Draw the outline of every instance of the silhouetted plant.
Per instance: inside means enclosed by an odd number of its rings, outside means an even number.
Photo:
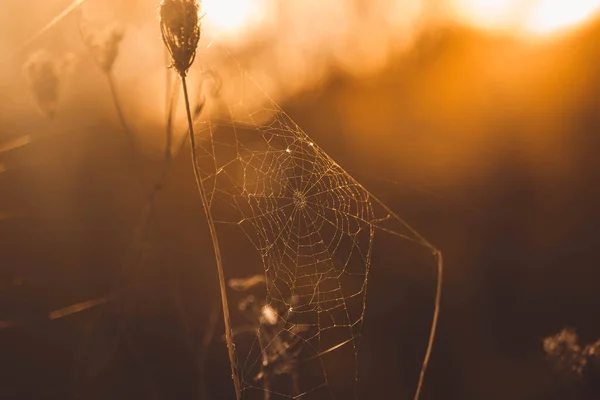
[[[160,5],[159,12],[159,18],[163,41],[171,56],[172,66],[177,71],[181,78],[186,108],[191,146],[193,168],[197,186],[201,199],[211,236],[218,273],[225,328],[225,333],[233,382],[237,400],[241,399],[241,388],[235,353],[235,346],[233,342],[231,326],[224,274],[220,250],[215,225],[211,214],[208,198],[203,183],[198,164],[197,147],[194,134],[193,121],[186,80],[186,75],[194,60],[201,33],[200,18],[199,13],[201,4],[196,0],[163,0]]]
[[[70,53],[62,57],[57,57],[53,55],[45,49],[41,49],[31,54],[24,64],[23,69],[28,85],[34,100],[40,111],[51,119],[55,114],[60,95],[65,78],[75,57]]]
[[[111,92],[112,99],[120,121],[127,134],[131,136],[131,131],[126,119],[117,93],[115,81],[112,73],[114,64],[119,54],[119,46],[124,37],[124,30],[119,24],[115,23],[109,25],[102,28],[94,28],[89,21],[82,20],[80,27],[81,36],[84,43],[107,78]]]

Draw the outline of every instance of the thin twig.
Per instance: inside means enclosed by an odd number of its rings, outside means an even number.
[[[130,129],[123,112],[122,108],[116,89],[116,87],[113,76],[111,72],[106,73],[110,89],[112,98],[120,121],[127,135],[132,139],[132,132]]]
[[[427,369],[435,339],[439,317],[441,302],[443,275],[443,258],[442,254],[439,250],[435,250],[434,253],[437,259],[437,275],[438,273],[437,281],[436,294],[434,310],[427,349],[422,366],[418,383],[414,398],[414,400],[418,400],[419,399],[425,375]]]
[[[189,130],[193,166],[197,187],[201,198],[211,237],[216,261],[219,280],[225,328],[225,332],[232,375],[237,400],[241,400],[241,392],[234,345],[232,335],[230,317],[226,290],[226,286],[220,250],[214,221],[211,214],[207,196],[205,191],[198,164],[196,143],[194,134],[192,116],[189,103],[189,99],[185,75],[181,74],[182,83],[184,94]]]
[[[173,137],[172,133],[173,129],[173,122],[176,115],[178,94],[179,95],[178,85],[173,85],[172,84],[173,88],[170,92],[168,104],[168,112],[166,124],[166,138],[165,153],[165,157],[171,157]]]
[[[147,199],[134,231],[131,247],[129,252],[122,264],[121,276],[117,279],[115,293],[125,292],[123,281],[127,272],[142,260],[144,252],[147,248],[148,232],[149,227],[155,212],[156,199],[163,188],[169,172],[172,166],[173,156],[171,152],[171,145],[173,136],[172,132],[172,128],[167,127],[166,132],[166,138],[163,164],[156,181],[152,186],[148,194]],[[183,139],[176,149],[175,156],[181,151],[185,143]],[[125,327],[121,326],[122,333],[128,340]],[[198,107],[203,110],[203,103]],[[1,321],[0,323],[0,329],[3,328]],[[148,372],[144,371],[147,379]],[[183,138],[187,137],[184,133]],[[199,114],[194,117],[199,117]],[[130,343],[133,347],[131,340]]]
[[[435,302],[430,333],[425,356],[423,361],[415,394],[413,400],[419,399],[426,372],[434,343],[440,311],[442,294],[443,280],[443,257],[442,252],[435,247],[426,239],[407,223],[398,216],[393,210],[388,207],[375,196],[372,193],[368,192],[370,196],[388,212],[389,217],[393,217],[412,233],[416,240],[414,241],[431,250],[434,256],[437,260],[437,278]],[[390,233],[394,233],[381,227],[379,228]],[[409,237],[402,235],[398,236],[409,239]]]

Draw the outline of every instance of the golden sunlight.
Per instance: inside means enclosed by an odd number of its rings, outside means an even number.
[[[488,30],[499,30],[513,33],[538,35],[543,34],[551,34],[577,25],[592,17],[600,8],[600,0],[576,0],[572,1],[564,0],[453,0],[452,8],[456,17],[471,25]]]
[[[523,4],[529,2],[526,0],[453,0],[452,10],[456,17],[471,25],[486,29],[495,30],[511,30],[520,24],[524,12],[523,8]]]
[[[207,25],[214,29],[216,34],[228,36],[233,36],[265,20],[268,15],[269,7],[269,0],[202,0],[202,8]]]
[[[600,8],[600,0],[578,0],[574,1],[562,0],[540,0],[535,8],[528,22],[527,27],[531,32],[544,34],[554,32],[561,29],[571,27],[583,22],[597,13]]]

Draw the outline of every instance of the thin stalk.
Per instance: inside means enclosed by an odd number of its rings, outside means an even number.
[[[120,121],[124,129],[128,136],[132,137],[132,132],[130,129],[126,120],[117,94],[116,87],[112,73],[109,71],[106,73],[114,105],[118,115]]]
[[[433,250],[437,259],[438,279],[437,277],[436,293],[433,317],[432,318],[432,322],[428,344],[421,370],[414,400],[419,400],[424,380],[425,375],[431,355],[432,350],[435,339],[435,335],[437,330],[437,326],[439,319],[443,277],[442,278],[443,270],[443,257],[441,252],[437,250]]]
[[[173,126],[174,110],[176,107],[176,101],[178,97],[178,92],[173,89],[177,89],[180,87],[176,83],[177,75],[171,73],[171,69],[168,68],[170,61],[170,56],[168,51],[165,47],[164,51],[167,68],[165,69],[166,73],[165,77],[166,79],[165,103],[166,117],[166,133],[165,156],[166,158],[170,158],[172,154],[172,132]]]
[[[179,92],[179,86],[175,86],[170,93],[170,98],[168,102],[168,110],[166,126],[166,138],[165,153],[165,157],[171,157],[173,137],[172,133],[173,127],[173,120],[174,120],[177,107],[177,100]]]
[[[136,275],[132,270],[142,262],[147,246],[150,223],[155,215],[156,207],[156,201],[163,188],[170,169],[172,164],[171,154],[165,151],[165,158],[158,176],[156,180],[150,189],[134,230],[129,250],[122,262],[121,272],[116,279],[114,293],[110,296],[110,300],[119,298],[121,294],[125,293],[126,287],[132,283],[127,281],[128,277]],[[151,394],[152,398],[156,398],[156,393],[150,373],[137,353],[134,349],[136,344],[129,336],[127,329],[124,323],[125,315],[118,323],[118,329],[124,339],[132,350],[132,353],[141,367],[142,373]],[[105,350],[105,354],[109,351],[116,352],[118,345],[118,341],[111,350]],[[84,383],[93,378],[90,376],[83,376]],[[124,306],[123,315],[128,313]],[[91,337],[91,332],[86,335]],[[88,336],[87,341],[91,340]]]
[[[141,214],[135,229],[130,250],[122,264],[122,271],[115,284],[116,289],[114,293],[102,299],[98,299],[76,304],[60,310],[55,311],[49,315],[54,315],[60,312],[60,318],[67,315],[66,311],[74,309],[78,312],[86,310],[94,306],[116,299],[119,294],[125,292],[124,287],[127,283],[125,282],[126,276],[135,276],[130,270],[143,260],[144,253],[147,248],[148,234],[150,223],[155,213],[156,201],[165,184],[169,172],[172,166],[173,157],[178,155],[184,145],[186,134],[183,135],[184,138],[177,147],[174,154],[171,153],[171,147],[173,140],[172,123],[167,128],[164,155],[164,160],[162,167],[156,180],[150,189]],[[9,321],[0,321],[0,330],[8,327],[19,326],[21,322]],[[217,314],[214,318],[211,313],[211,319],[209,323],[209,329],[214,330],[214,324],[212,320],[217,318]],[[176,101],[177,100],[173,100],[174,91],[170,101],[172,110]],[[198,118],[203,108],[202,104],[199,105],[200,112],[193,117]],[[152,381],[148,378],[149,373],[145,370],[144,374],[147,380]],[[127,337],[125,327],[121,327],[124,336]],[[202,359],[199,357],[199,366]]]
[[[166,85],[165,88],[165,109],[168,113],[170,111],[170,107],[172,94],[173,81],[170,66],[171,58],[169,53],[166,47],[164,48],[165,64],[166,67],[165,72]],[[177,77],[173,74],[175,78]]]
[[[181,74],[189,129],[189,134],[191,146],[191,151],[194,173],[197,186],[200,195],[211,236],[218,273],[225,328],[225,335],[227,344],[233,382],[237,400],[241,400],[241,394],[239,377],[235,353],[235,346],[233,342],[228,302],[226,292],[226,286],[220,250],[214,221],[210,212],[210,207],[201,177],[197,159],[197,151],[192,118],[185,75]]]

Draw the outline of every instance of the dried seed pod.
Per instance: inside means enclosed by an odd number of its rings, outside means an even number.
[[[186,75],[194,60],[198,43],[200,39],[201,32],[199,12],[200,8],[200,3],[196,0],[163,0],[160,5],[159,12],[160,26],[163,40],[170,54],[172,65],[183,78]]]
[[[83,21],[80,27],[83,40],[101,68],[106,73],[110,73],[113,67],[115,61],[119,53],[119,46],[124,36],[124,31],[121,25],[117,23],[112,24],[100,29],[92,27],[90,23]]]
[[[64,78],[72,64],[74,57],[71,53],[59,58],[52,55],[47,50],[39,50],[29,56],[23,67],[24,74],[30,90],[37,105],[41,112],[51,118],[54,116]]]

